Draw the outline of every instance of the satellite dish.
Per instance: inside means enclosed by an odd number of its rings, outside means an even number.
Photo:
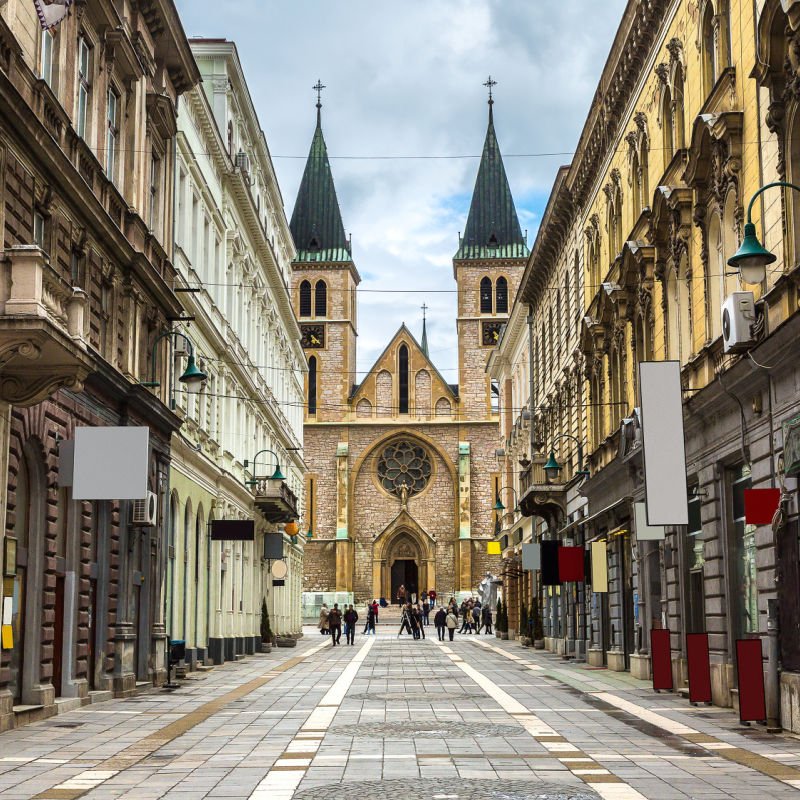
[[[273,562],[271,569],[271,573],[274,579],[282,579],[286,577],[288,571],[288,567],[285,561],[280,560]]]

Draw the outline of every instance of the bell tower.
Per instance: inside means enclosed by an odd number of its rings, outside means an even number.
[[[486,419],[491,416],[492,401],[490,380],[486,373],[487,359],[509,315],[529,254],[527,245],[522,233],[495,132],[493,113],[493,88],[498,84],[490,76],[485,85],[489,92],[489,114],[487,131],[464,234],[460,237],[458,250],[453,259],[454,276],[458,289],[458,311],[457,324],[459,359],[459,393],[461,418],[468,420]]]
[[[351,254],[351,242],[346,237],[321,124],[321,91],[325,88],[319,80],[313,89],[317,92],[317,111],[316,126],[290,224],[297,254],[292,264],[292,296],[302,335],[302,345],[308,361],[306,380],[306,423],[339,421],[345,416],[350,392],[356,381],[356,291],[360,278]]]

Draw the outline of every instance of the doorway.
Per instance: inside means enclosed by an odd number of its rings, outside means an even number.
[[[406,598],[409,600],[412,594],[419,594],[418,583],[418,566],[415,560],[409,559],[398,559],[393,562],[391,569],[391,601],[394,602],[397,597],[397,591],[402,584],[406,590]]]

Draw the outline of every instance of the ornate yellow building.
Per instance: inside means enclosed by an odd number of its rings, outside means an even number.
[[[785,471],[781,428],[800,411],[796,381],[799,192],[774,188],[759,196],[752,211],[759,233],[778,258],[761,285],[746,285],[726,263],[740,245],[748,200],[765,182],[797,179],[800,162],[795,41],[800,15],[796,1],[751,4],[722,0],[629,2],[626,8],[571,164],[560,170],[503,339],[492,360],[492,374],[505,392],[500,407],[512,410],[501,422],[507,454],[506,469],[519,488],[523,511],[534,519],[526,529],[520,516],[505,519],[505,559],[516,561],[522,537],[606,542],[610,591],[602,594],[574,585],[538,595],[544,606],[544,636],[549,647],[642,676],[649,674],[649,631],[657,626],[670,628],[675,679],[685,681],[685,633],[709,633],[714,702],[736,704],[735,639],[766,635],[769,601],[780,606],[784,726],[798,727],[793,688],[800,668],[797,591],[778,578],[798,573],[796,501],[787,501],[785,518],[775,529],[746,525],[742,513],[744,489],[781,485]],[[639,360],[679,360],[683,379],[690,526],[668,531],[663,543],[637,541],[632,505],[644,492],[637,386]],[[756,302],[750,341],[737,351],[724,349],[721,309],[733,291],[752,291]],[[551,446],[565,466],[559,481],[548,486],[540,468]],[[774,719],[778,694],[777,662],[764,662]],[[537,586],[511,580],[510,593],[530,603]],[[528,370],[528,316],[533,330],[533,381]],[[579,475],[578,441],[586,455],[590,478]],[[519,411],[529,400],[533,383],[533,426]],[[523,455],[534,462],[520,472],[516,462]]]
[[[458,290],[459,381],[454,386],[445,381],[430,358],[424,329],[419,343],[403,323],[366,376],[356,377],[356,290],[360,280],[343,227],[319,118],[290,226],[299,252],[293,267],[293,289],[308,362],[305,438],[307,542],[304,583],[308,610],[321,602],[326,592],[340,592],[339,600],[394,599],[401,584],[412,593],[435,588],[440,596],[473,591],[488,568],[496,571],[499,559],[487,555],[486,543],[494,532],[494,511],[484,500],[498,488],[496,399],[484,367],[515,295],[528,252],[517,217],[496,138],[490,105],[489,125],[467,224],[452,266]]]

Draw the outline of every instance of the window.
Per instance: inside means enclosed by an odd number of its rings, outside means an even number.
[[[701,49],[703,88],[706,95],[710,94],[716,82],[718,74],[718,68],[715,37],[714,8],[711,2],[707,1],[702,24]]]
[[[81,138],[86,138],[90,91],[90,48],[85,38],[80,35],[78,43],[78,68],[77,79],[78,89],[76,123],[76,131]]]
[[[507,280],[503,277],[499,277],[496,282],[495,292],[496,300],[496,312],[504,314],[508,312],[508,291]]]
[[[665,89],[662,101],[662,108],[661,112],[662,120],[663,144],[664,156],[664,168],[666,169],[673,157],[675,148],[674,122],[672,98],[671,93],[669,89]]]
[[[481,278],[480,287],[480,314],[492,314],[492,280],[488,277]]]
[[[300,283],[299,304],[299,317],[304,318],[311,317],[311,311],[312,307],[311,300],[311,285],[309,281],[305,280]]]
[[[688,503],[688,517],[689,521],[685,543],[685,557],[688,576],[687,586],[689,590],[685,599],[686,605],[685,611],[686,619],[685,629],[687,633],[701,633],[705,631],[704,612],[704,585],[703,581],[704,545],[701,538],[702,533],[701,512],[702,498],[698,495],[696,486],[689,492]]]
[[[308,385],[308,400],[307,407],[309,416],[315,416],[317,412],[317,358],[313,355],[309,360]]]
[[[736,469],[732,474],[731,489],[731,503],[733,526],[734,545],[732,549],[735,561],[733,573],[733,596],[736,600],[735,620],[737,627],[736,632],[737,636],[759,632],[758,613],[758,597],[755,536],[756,526],[745,522],[744,492],[752,486],[750,467],[745,465]]]
[[[316,283],[315,290],[315,317],[327,317],[327,286],[325,281],[321,280]]]
[[[150,173],[150,186],[149,190],[150,196],[150,215],[149,226],[150,230],[154,230],[159,218],[160,189],[161,179],[161,161],[154,152],[151,156]]]
[[[113,89],[109,89],[107,99],[107,124],[106,147],[106,176],[113,181],[116,169],[117,147],[117,141],[119,133],[118,122],[118,107],[119,97]]]
[[[45,245],[45,220],[43,215],[39,212],[35,210],[33,218],[33,238],[34,244],[43,249]]]
[[[40,61],[40,76],[52,89],[53,71],[53,65],[55,46],[55,39],[52,30],[42,30]]]
[[[632,196],[634,219],[641,213],[643,207],[642,176],[642,172],[639,159],[638,154],[634,153],[631,164],[631,174]]]
[[[408,349],[405,345],[401,345],[398,355],[399,381],[399,414],[407,414],[409,410],[409,368]]]

